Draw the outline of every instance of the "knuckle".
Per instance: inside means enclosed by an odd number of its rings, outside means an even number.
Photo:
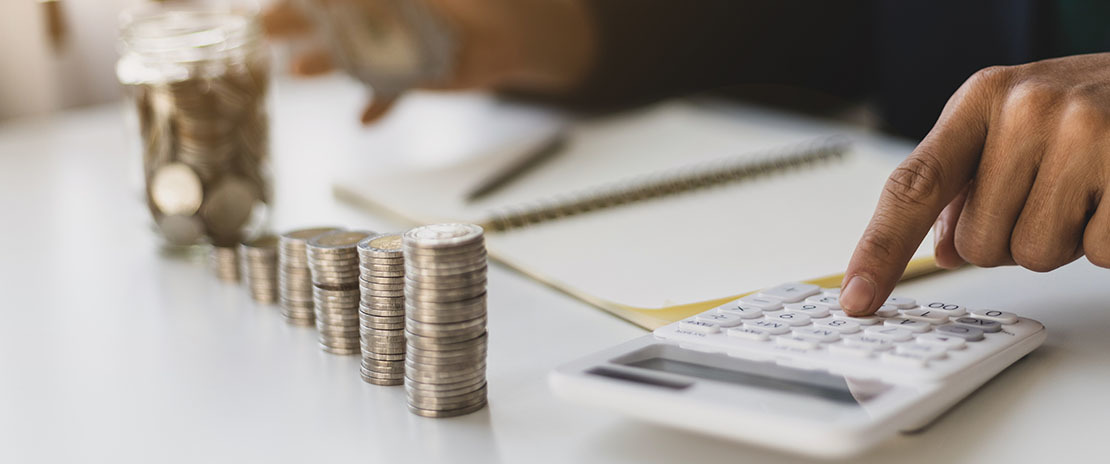
[[[964,84],[971,89],[995,89],[1001,87],[1010,77],[1016,68],[1012,66],[990,66],[979,70],[970,76]]]
[[[908,158],[893,171],[884,186],[883,193],[900,206],[920,207],[931,204],[940,194],[940,187],[943,183],[944,170],[938,158],[926,152],[920,152]]]
[[[1047,272],[1055,269],[1063,265],[1067,258],[1061,251],[1053,248],[1051,244],[1046,241],[1033,238],[1020,238],[1012,241],[1011,246],[1011,254],[1015,263],[1027,269],[1037,272]]]
[[[1029,118],[1044,118],[1050,109],[1061,102],[1064,96],[1062,91],[1054,85],[1036,80],[1029,79],[1012,86],[1006,96],[1003,108],[1007,114],[1021,116]]]
[[[1062,130],[1073,136],[1098,136],[1103,134],[1110,123],[1110,116],[1102,105],[1097,104],[1087,97],[1069,97],[1064,107],[1060,122]]]
[[[1087,233],[1084,238],[1083,248],[1089,262],[1099,267],[1106,268],[1110,268],[1110,236],[1104,235],[1097,235]]]
[[[954,239],[955,248],[960,257],[969,263],[981,267],[994,267],[1003,265],[1009,262],[1009,257],[1004,246],[999,246],[996,241],[992,239],[986,229],[975,224],[976,221],[968,221],[961,217]]]
[[[859,246],[863,249],[873,258],[881,262],[886,262],[896,256],[897,252],[900,247],[896,232],[890,227],[885,225],[887,223],[881,217],[877,217],[875,223],[870,227],[867,230],[861,238]]]

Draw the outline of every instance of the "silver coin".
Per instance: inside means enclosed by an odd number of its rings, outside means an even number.
[[[403,239],[400,234],[379,234],[366,238],[358,243],[359,250],[367,252],[368,254],[394,256],[401,255]]]
[[[406,307],[416,310],[423,311],[441,311],[464,310],[476,306],[480,306],[485,307],[487,303],[486,295],[482,294],[468,300],[444,303],[426,302],[410,302],[406,301]]]
[[[184,246],[196,243],[204,233],[204,224],[200,219],[194,216],[178,215],[168,215],[160,217],[157,221],[157,224],[163,236],[171,244]]]
[[[209,232],[216,238],[225,238],[237,240],[247,222],[250,218],[260,194],[254,182],[239,176],[230,175],[225,177],[211,189],[200,209],[201,215]]]
[[[486,386],[487,382],[485,378],[462,385],[434,385],[439,389],[424,389],[420,388],[416,385],[406,385],[405,390],[407,395],[432,396],[437,396],[446,397],[455,396],[475,391]]]
[[[446,263],[452,263],[456,266],[463,263],[478,261],[484,261],[489,254],[484,246],[476,246],[465,250],[457,249],[445,249],[430,253],[426,250],[422,249],[407,248],[405,252],[404,258],[404,264],[415,264],[418,266],[422,266],[439,262]]]
[[[361,351],[357,348],[341,347],[334,347],[322,344],[321,343],[321,348],[326,352],[337,355],[356,355]]]
[[[322,234],[307,241],[307,248],[310,253],[323,253],[330,252],[353,253],[357,246],[358,242],[374,234],[367,231],[335,231]]]
[[[442,393],[446,396],[452,392],[459,391],[473,390],[481,386],[486,383],[486,378],[483,376],[476,379],[465,380],[461,382],[450,383],[430,384],[415,382],[406,383],[405,388],[406,391],[416,391],[430,395]]]
[[[459,276],[465,274],[477,272],[485,272],[487,265],[484,261],[467,267],[447,268],[430,268],[432,267],[417,268],[407,265],[405,271],[402,275],[409,279],[420,281],[445,277]]]
[[[482,402],[463,408],[448,410],[445,411],[424,409],[408,405],[409,411],[416,415],[431,418],[448,418],[462,416],[476,412],[486,407],[487,402],[483,401]]]
[[[433,224],[414,228],[407,231],[403,234],[403,244],[416,246],[422,248],[436,248],[453,247],[468,244],[482,239],[484,231],[481,227],[473,224]]]
[[[476,335],[469,334],[447,337],[443,336],[429,337],[410,333],[406,331],[405,335],[408,346],[427,350],[450,351],[456,347],[479,338],[489,336],[486,331]]]
[[[436,392],[431,394],[417,390],[406,390],[406,396],[412,404],[416,404],[422,407],[428,407],[467,404],[471,403],[480,398],[485,398],[487,394],[487,385],[484,383],[472,390],[452,395],[447,395],[440,392]]]
[[[193,216],[199,209],[204,199],[204,194],[201,181],[197,174],[188,165],[181,163],[171,163],[158,168],[149,182],[150,197],[161,214],[168,215]]]

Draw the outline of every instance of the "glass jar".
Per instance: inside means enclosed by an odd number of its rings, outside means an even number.
[[[134,114],[139,137],[146,201],[158,230],[170,245],[185,246],[207,242],[220,246],[230,246],[254,235],[264,226],[272,195],[268,164],[268,118],[269,56],[255,12],[208,5],[178,5],[152,3],[124,14],[121,24],[117,73]]]

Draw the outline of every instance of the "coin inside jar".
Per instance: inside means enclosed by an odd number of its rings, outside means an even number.
[[[150,194],[152,202],[162,214],[171,215],[191,216],[198,211],[204,198],[201,180],[190,167],[182,163],[171,163],[158,168],[155,172],[150,182]]]

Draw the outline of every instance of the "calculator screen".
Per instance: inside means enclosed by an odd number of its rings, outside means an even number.
[[[702,379],[782,392],[822,399],[845,405],[858,405],[890,389],[890,385],[875,381],[861,382],[824,372],[789,368],[766,362],[757,362],[719,355],[712,355],[669,347],[655,346],[612,361],[617,364],[698,379]]]

